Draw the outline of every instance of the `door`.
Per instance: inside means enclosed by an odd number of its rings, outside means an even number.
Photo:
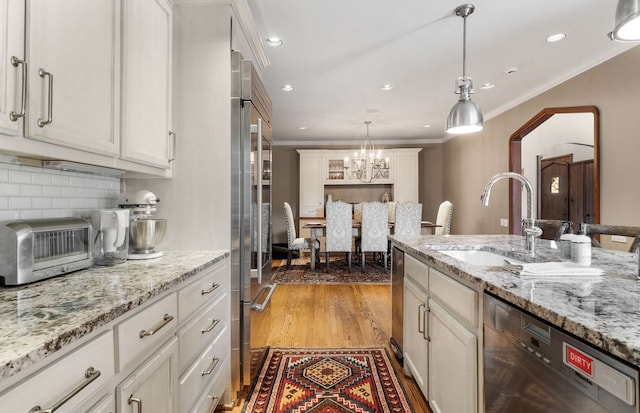
[[[119,106],[120,2],[116,0],[33,0],[29,2],[27,20],[27,51],[29,95],[28,126],[27,137],[95,153],[110,155],[119,155],[119,138],[117,113]]]
[[[169,145],[175,143],[169,133],[170,128],[171,100],[172,12],[170,5],[164,0],[128,0],[123,3],[123,29],[122,94],[122,135],[123,159],[130,160],[164,168],[169,168],[170,149]]]
[[[569,154],[550,158],[542,159],[539,162],[538,185],[539,200],[538,215],[540,219],[559,220],[569,220],[569,191],[572,184],[569,171],[573,156]],[[549,230],[543,233],[542,238],[547,239],[554,239],[555,234],[553,230]]]
[[[177,338],[173,338],[172,340],[156,352],[122,383],[117,386],[118,412],[123,413],[137,413],[141,412],[168,413],[177,412],[178,389]]]
[[[0,133],[13,136],[20,136],[23,124],[26,98],[26,92],[23,88],[26,84],[26,79],[24,47],[24,21],[25,5],[23,0],[0,0],[0,33],[6,36],[0,47],[0,95]]]
[[[427,294],[410,279],[406,277],[404,283],[404,339],[403,343],[404,367],[414,378],[424,395],[428,395],[428,352],[427,329]]]
[[[429,384],[429,401],[434,413],[474,413],[478,411],[478,382],[477,337],[454,318],[441,306],[435,300],[429,300],[428,330],[430,339],[429,348]]]

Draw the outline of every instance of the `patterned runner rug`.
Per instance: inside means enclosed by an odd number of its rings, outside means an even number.
[[[272,348],[267,355],[252,393],[248,398],[243,409],[243,413],[354,413],[377,412],[400,413],[413,412],[384,348],[354,349],[294,349]]]
[[[322,262],[316,266],[316,270],[310,270],[310,257],[292,259],[290,270],[286,270],[286,260],[283,260],[281,266],[276,269],[273,275],[273,281],[278,284],[338,284],[345,283],[352,284],[356,283],[373,284],[390,284],[391,276],[390,270],[386,271],[381,263],[377,263],[368,258],[363,272],[359,263],[352,262],[351,272],[348,271],[348,265],[343,253],[339,256],[331,256],[330,261],[329,270],[326,269],[324,253],[321,258]]]

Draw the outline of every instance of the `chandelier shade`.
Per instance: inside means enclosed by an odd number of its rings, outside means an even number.
[[[475,11],[475,6],[471,4],[465,4],[455,8],[455,15],[463,18],[463,77],[456,79],[456,88],[455,93],[460,95],[458,102],[452,108],[447,119],[447,123],[446,132],[452,134],[462,134],[478,132],[483,129],[483,116],[481,111],[477,104],[472,101],[470,95],[474,93],[471,78],[467,77],[466,72],[466,18]]]
[[[610,39],[623,42],[629,42],[640,41],[640,0],[619,0],[616,7],[615,24],[614,30],[607,35],[611,38]]]

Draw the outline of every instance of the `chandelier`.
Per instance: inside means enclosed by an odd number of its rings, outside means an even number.
[[[389,179],[389,158],[382,158],[382,151],[378,149],[377,153],[375,146],[369,136],[369,125],[373,122],[369,121],[365,121],[367,130],[365,139],[359,150],[354,152],[354,157],[350,164],[349,157],[345,157],[344,168],[347,170],[351,169],[351,177],[359,179],[362,183],[369,183],[373,182],[377,179]]]

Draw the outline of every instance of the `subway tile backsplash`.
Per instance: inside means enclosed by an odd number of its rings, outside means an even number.
[[[0,155],[0,221],[23,219],[30,219],[73,216],[78,216],[91,209],[108,208],[113,208],[117,206],[117,197],[120,191],[120,179],[116,177],[96,175],[87,173],[62,171],[21,164],[8,156]]]

